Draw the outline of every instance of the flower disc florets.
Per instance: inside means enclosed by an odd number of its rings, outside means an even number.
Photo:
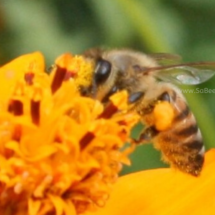
[[[103,206],[108,198],[111,187],[117,178],[122,164],[129,164],[127,156],[132,150],[131,146],[125,148],[125,142],[129,140],[130,130],[138,120],[138,116],[127,111],[127,93],[123,91],[114,95],[110,99],[110,105],[105,107],[97,100],[81,96],[78,91],[78,86],[87,84],[92,76],[94,65],[86,61],[80,56],[75,57],[68,54],[61,56],[57,61],[53,71],[50,75],[44,72],[44,60],[39,52],[23,56],[0,68],[0,144],[0,214],[23,215],[48,215],[52,214],[61,215],[77,214],[94,209],[98,206]],[[110,114],[106,114],[112,107],[116,108]]]

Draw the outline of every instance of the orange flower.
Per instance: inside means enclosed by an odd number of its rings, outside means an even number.
[[[169,168],[164,169],[150,170],[132,174],[122,177],[115,183],[122,164],[129,164],[128,154],[133,151],[134,146],[125,144],[129,140],[130,130],[140,120],[137,114],[128,111],[127,92],[123,91],[113,95],[110,99],[110,103],[105,106],[98,101],[79,95],[79,87],[89,85],[94,67],[93,63],[87,61],[81,56],[63,55],[58,58],[51,74],[45,73],[43,56],[39,52],[22,56],[0,68],[0,215],[72,215],[81,214],[88,215],[92,214],[97,215],[141,214],[146,215],[176,215],[187,214],[198,215],[202,214],[213,215],[215,210],[215,196],[213,188],[215,184],[215,177],[213,173],[215,166],[215,150],[209,151],[206,155],[206,161],[200,177],[194,177]],[[167,102],[159,102],[153,112],[153,116],[157,127],[162,130],[171,126],[173,115],[172,108]]]
[[[138,116],[127,112],[127,93],[123,91],[111,97],[110,105],[104,107],[99,101],[80,96],[78,86],[89,84],[94,65],[86,61],[80,56],[72,56],[68,54],[62,56],[56,60],[56,64],[51,75],[45,73],[43,56],[39,53],[33,53],[16,59],[0,69],[0,179],[0,214],[7,215],[48,215],[52,214],[63,215],[78,214],[87,210],[93,210],[99,206],[104,206],[108,198],[112,185],[117,179],[122,163],[130,164],[127,155],[133,150],[133,146],[128,146],[124,144],[129,138],[130,130],[138,120]]]
[[[184,214],[201,215],[205,214],[210,215],[214,215],[215,209],[215,195],[214,191],[215,183],[215,176],[214,172],[215,166],[215,148],[206,153],[206,161],[200,177],[194,177],[169,168],[150,170],[135,173],[121,177],[114,186],[109,200],[104,208],[103,208],[92,214],[97,215],[119,215],[123,214],[130,215],[180,215]],[[84,215],[90,215],[93,213],[87,213]]]

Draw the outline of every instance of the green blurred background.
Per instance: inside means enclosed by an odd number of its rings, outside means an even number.
[[[88,48],[98,46],[110,48],[130,47],[147,53],[154,52],[165,52],[176,53],[183,56],[184,61],[215,61],[215,0],[63,0],[1,0],[0,7],[0,65],[22,54],[38,50],[44,53],[47,60],[47,65],[51,65],[56,57],[65,52],[80,53]],[[207,149],[211,148],[215,146],[215,110],[214,106],[215,94],[186,94],[190,106],[197,118],[200,127],[202,131]],[[124,168],[123,173],[145,169],[161,167],[165,165],[160,160],[160,153],[153,149],[152,145],[140,146],[132,156],[132,166]],[[206,83],[198,86],[200,88],[215,89],[215,77]]]

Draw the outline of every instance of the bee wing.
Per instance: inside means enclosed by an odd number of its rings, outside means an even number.
[[[192,85],[196,85],[204,82],[214,76],[215,72],[215,62],[201,62],[197,63],[190,63],[174,65],[167,66],[163,66],[152,68],[151,67],[149,72],[154,72],[154,74],[157,78],[166,82],[174,82],[178,84]]]
[[[156,60],[157,63],[158,61],[159,65],[168,65],[173,63],[175,64],[181,62],[182,57],[180,55],[167,53],[151,53],[153,54],[149,54],[148,56]]]

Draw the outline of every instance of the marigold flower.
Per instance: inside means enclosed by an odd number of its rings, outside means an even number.
[[[80,96],[77,87],[88,85],[92,73],[93,65],[86,61],[80,56],[74,56],[66,54],[57,59],[53,71],[50,76],[45,72],[43,56],[38,52],[22,56],[0,68],[0,186],[0,214],[7,215],[69,215],[82,213],[104,205],[109,196],[112,185],[116,180],[123,164],[129,164],[128,154],[133,150],[133,146],[124,144],[129,140],[130,130],[138,120],[138,116],[127,111],[127,93],[123,91],[112,96],[110,104],[105,107],[98,101]]]
[[[205,214],[210,215],[214,215],[215,207],[215,196],[214,192],[215,182],[215,176],[214,172],[215,166],[215,148],[206,153],[206,157],[203,171],[199,177],[194,177],[190,175],[182,173],[173,169],[167,168],[148,170],[127,175],[120,178],[114,186],[110,198],[105,207],[93,213],[87,213],[84,215],[117,215],[121,214],[132,215],[180,215],[184,214],[201,215]]]
[[[92,62],[87,61],[81,56],[73,56],[69,53],[58,57],[50,75],[45,72],[43,56],[38,52],[22,56],[0,68],[0,183],[0,214],[5,215],[70,215],[83,214],[87,215],[126,214],[155,215],[159,214],[172,215],[190,214],[197,215],[203,214],[212,215],[215,209],[213,188],[215,184],[215,177],[213,173],[215,166],[215,150],[209,151],[206,155],[206,159],[202,173],[199,177],[194,177],[169,168],[164,169],[150,170],[132,174],[122,177],[113,185],[123,164],[129,164],[128,156],[133,150],[135,146],[124,144],[129,140],[130,130],[139,121],[139,116],[134,112],[130,112],[127,103],[128,98],[125,90],[113,95],[110,99],[110,103],[105,106],[98,101],[90,98],[84,97],[79,94],[79,87],[88,86],[91,80],[94,66]],[[153,114],[154,121],[157,129],[164,130],[171,126],[173,115],[173,107],[165,101],[156,104]]]

